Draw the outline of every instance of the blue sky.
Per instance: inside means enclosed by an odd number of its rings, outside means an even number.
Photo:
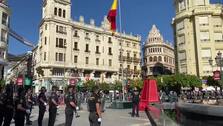
[[[127,33],[140,34],[142,37],[142,41],[146,40],[148,33],[151,28],[153,24],[156,24],[164,38],[166,40],[173,42],[173,34],[171,25],[171,21],[175,14],[173,3],[173,0],[121,0],[122,24],[122,29]],[[39,33],[38,29],[41,18],[42,10],[42,0],[9,0],[9,7],[11,8],[11,12],[10,27],[19,34],[23,36],[32,42],[37,43],[39,37]],[[82,15],[85,17],[85,22],[89,23],[90,18],[95,19],[95,23],[99,26],[104,17],[107,13],[111,6],[113,0],[72,0],[72,17],[74,20],[78,20],[79,16]],[[21,54],[31,49],[26,46],[21,44],[16,40],[10,37],[9,42],[9,53],[16,54]],[[215,0],[213,1],[219,1]]]

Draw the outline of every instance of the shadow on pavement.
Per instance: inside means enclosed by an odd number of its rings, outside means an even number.
[[[42,122],[42,124],[43,126],[48,125],[48,118],[44,118]],[[32,122],[33,126],[38,126],[38,120],[35,120]]]
[[[65,124],[66,123],[62,123],[62,124],[55,125],[58,126],[64,126]]]

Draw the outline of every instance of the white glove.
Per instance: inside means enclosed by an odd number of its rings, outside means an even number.
[[[76,110],[79,110],[79,108],[80,107],[76,106]]]
[[[59,109],[60,108],[58,104],[57,109]]]
[[[48,103],[44,102],[44,105],[47,106],[47,104]]]
[[[27,114],[30,114],[30,110],[28,108],[26,111]]]
[[[98,122],[101,122],[103,120],[100,118],[98,118]]]

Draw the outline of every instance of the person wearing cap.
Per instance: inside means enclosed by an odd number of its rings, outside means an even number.
[[[132,112],[131,116],[134,117],[136,114],[136,117],[139,117],[139,108],[140,94],[139,89],[138,91],[137,87],[134,87],[133,91],[132,92],[132,101],[133,107],[132,108]]]
[[[90,126],[100,126],[102,119],[101,111],[100,107],[101,109],[100,104],[101,104],[99,94],[98,94],[99,92],[98,87],[95,87],[93,90],[92,94],[88,99],[88,104],[89,116],[89,120]]]
[[[66,95],[65,96],[65,105],[66,103],[65,112],[65,126],[70,126],[72,125],[73,115],[74,111],[76,107],[76,103],[75,102],[76,100],[73,92],[74,88],[73,86],[68,86],[68,91]]]
[[[14,109],[13,94],[13,84],[11,81],[9,85],[8,83],[5,88],[5,92],[3,93],[2,94],[1,98],[0,98],[2,102],[2,103],[0,103],[1,104],[2,104],[1,106],[2,112],[1,110],[2,115],[3,115],[1,120],[0,123],[1,126],[1,122],[2,122],[3,122],[3,126],[10,126],[11,121],[13,117]]]
[[[59,99],[58,101],[57,89],[59,89],[55,86],[53,86],[52,89],[51,96],[50,94],[49,101],[49,119],[48,126],[54,126],[55,121],[57,112],[58,107],[59,109],[59,103],[58,105]]]
[[[38,126],[42,126],[42,122],[46,109],[47,103],[47,99],[45,94],[46,92],[46,88],[44,87],[42,87],[40,91],[40,93],[38,97],[39,109],[38,124]]]
[[[30,111],[27,106],[26,102],[26,98],[25,97],[26,93],[23,87],[19,87],[18,91],[18,95],[16,100],[15,103],[15,126],[24,126],[25,119],[25,115],[30,113]]]
[[[32,121],[30,119],[31,114],[33,105],[33,98],[32,93],[32,89],[30,86],[27,90],[26,97],[27,107],[29,108],[30,112],[29,114],[26,114],[26,125],[32,125]]]

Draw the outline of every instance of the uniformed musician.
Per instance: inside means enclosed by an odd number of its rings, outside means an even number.
[[[73,115],[74,111],[76,107],[76,105],[75,100],[76,102],[75,96],[73,92],[74,88],[73,86],[68,86],[68,91],[66,95],[65,96],[65,102],[66,106],[65,111],[65,121],[66,119],[65,124],[65,126],[70,126],[72,125]]]
[[[100,126],[102,119],[101,111],[100,106],[101,103],[100,102],[99,91],[98,87],[95,87],[93,90],[93,92],[91,96],[89,97],[88,101],[89,117],[90,126]]]
[[[57,90],[57,87],[55,86],[52,87],[52,92],[49,99],[49,119],[48,126],[54,126],[55,121],[57,112],[57,108],[59,107],[58,100],[58,95],[56,94]]]

